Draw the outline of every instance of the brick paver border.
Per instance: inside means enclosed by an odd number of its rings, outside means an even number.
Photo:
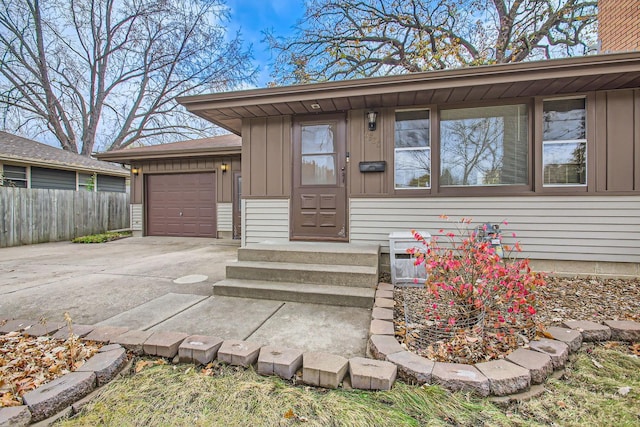
[[[488,362],[472,365],[435,362],[406,351],[390,332],[394,330],[393,317],[388,316],[394,307],[393,286],[387,283],[379,283],[372,313],[367,355],[380,362],[368,364],[360,357],[345,359],[335,355],[327,355],[325,360],[316,353],[282,347],[255,345],[255,350],[238,364],[248,367],[258,364],[258,373],[265,375],[277,375],[289,380],[295,371],[305,370],[305,354],[310,365],[306,367],[310,374],[315,373],[318,378],[332,379],[325,381],[309,379],[308,384],[336,388],[344,378],[350,378],[352,388],[367,389],[390,389],[397,377],[414,384],[437,384],[449,390],[465,390],[484,395],[517,395],[536,387],[556,370],[563,369],[568,354],[578,350],[583,341],[598,341],[612,336],[618,338],[637,338],[640,331],[640,323],[629,321],[606,321],[602,324],[591,322],[565,322],[562,327],[549,328],[558,338],[532,341],[530,348],[494,363]],[[90,392],[116,377],[126,364],[122,345],[132,353],[171,357],[178,363],[180,346],[191,349],[196,343],[209,346],[191,361],[203,364],[215,361],[228,360],[218,354],[218,349],[226,346],[244,344],[244,342],[205,336],[195,336],[167,331],[151,332],[108,329],[84,325],[78,327],[85,339],[98,336],[105,345],[97,355],[87,361],[84,368],[61,377],[34,391],[24,406],[0,408],[0,426],[8,425],[25,426],[48,417],[44,422],[77,412],[96,391]],[[69,390],[71,381],[64,377],[80,373],[91,376],[92,386],[83,385],[81,390]],[[36,322],[20,319],[1,322],[5,329],[14,324],[18,330]],[[44,328],[41,332],[59,339],[65,333],[64,328],[58,332]],[[38,408],[28,406],[29,400],[38,402]],[[341,363],[329,363],[337,358],[344,359]],[[61,383],[59,394],[54,387]]]

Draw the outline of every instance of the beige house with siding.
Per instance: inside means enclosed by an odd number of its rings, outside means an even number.
[[[512,231],[523,245],[526,255],[555,271],[640,273],[640,52],[631,52],[534,62],[486,66],[345,81],[250,90],[186,97],[178,99],[189,111],[241,137],[242,190],[239,215],[243,245],[265,241],[317,241],[379,243],[386,254],[390,232],[422,229],[438,235],[438,230],[452,226],[439,218],[443,213],[453,218],[473,217],[475,223],[509,221],[504,241],[513,242]],[[139,163],[145,171],[174,167]]]

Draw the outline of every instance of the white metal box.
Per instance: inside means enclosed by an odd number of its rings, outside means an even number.
[[[404,232],[393,232],[389,234],[390,262],[391,278],[394,286],[415,286],[418,278],[418,285],[422,285],[427,277],[426,270],[424,264],[415,266],[415,257],[407,253],[407,250],[414,248],[418,251],[424,253],[427,248],[423,243],[415,240],[413,233],[408,231]],[[431,238],[430,232],[418,231],[419,234],[423,236],[426,242],[430,242]]]

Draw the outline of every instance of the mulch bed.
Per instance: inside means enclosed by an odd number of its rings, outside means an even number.
[[[546,286],[537,289],[538,303],[535,321],[538,325],[538,336],[544,336],[545,327],[558,325],[567,320],[588,320],[596,322],[607,320],[625,320],[640,321],[640,278],[621,279],[592,277],[548,277]],[[395,305],[394,312],[394,320],[396,336],[411,351],[434,360],[458,363],[471,363],[503,357],[512,350],[490,334],[483,342],[479,342],[474,338],[460,337],[446,343],[446,348],[439,344],[432,346],[425,344],[412,329],[405,324],[404,305],[404,298],[411,298],[412,306],[427,306],[429,302],[423,289],[415,288],[397,288],[394,292]],[[526,339],[519,339],[521,345],[526,347],[527,343]]]

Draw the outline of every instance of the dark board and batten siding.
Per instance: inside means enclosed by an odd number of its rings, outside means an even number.
[[[597,191],[634,192],[640,192],[640,89],[603,92],[597,92],[596,97],[596,124],[595,128],[597,144]]]
[[[0,187],[0,247],[5,247],[48,242],[69,240],[75,237],[103,232],[109,230],[129,228],[129,197],[127,193],[74,191],[46,189],[29,189]]]
[[[74,171],[63,170],[35,167],[31,167],[31,189],[48,189],[71,190],[76,190],[76,172]]]
[[[215,172],[217,176],[216,181],[216,195],[218,203],[231,203],[233,199],[233,179],[234,171],[240,171],[241,167],[240,155],[231,155],[229,156],[193,158],[191,159],[177,159],[157,160],[140,162],[137,165],[143,172],[137,176],[132,176],[131,191],[131,199],[133,204],[142,204],[144,197],[143,186],[144,176],[152,174],[165,174],[211,172]],[[229,165],[229,171],[222,173],[221,168],[222,163]]]
[[[291,117],[286,115],[281,117],[258,118],[246,120],[243,125],[243,143],[242,147],[243,179],[246,184],[243,197],[269,197],[282,198],[291,196],[291,167],[292,163],[291,150]]]

